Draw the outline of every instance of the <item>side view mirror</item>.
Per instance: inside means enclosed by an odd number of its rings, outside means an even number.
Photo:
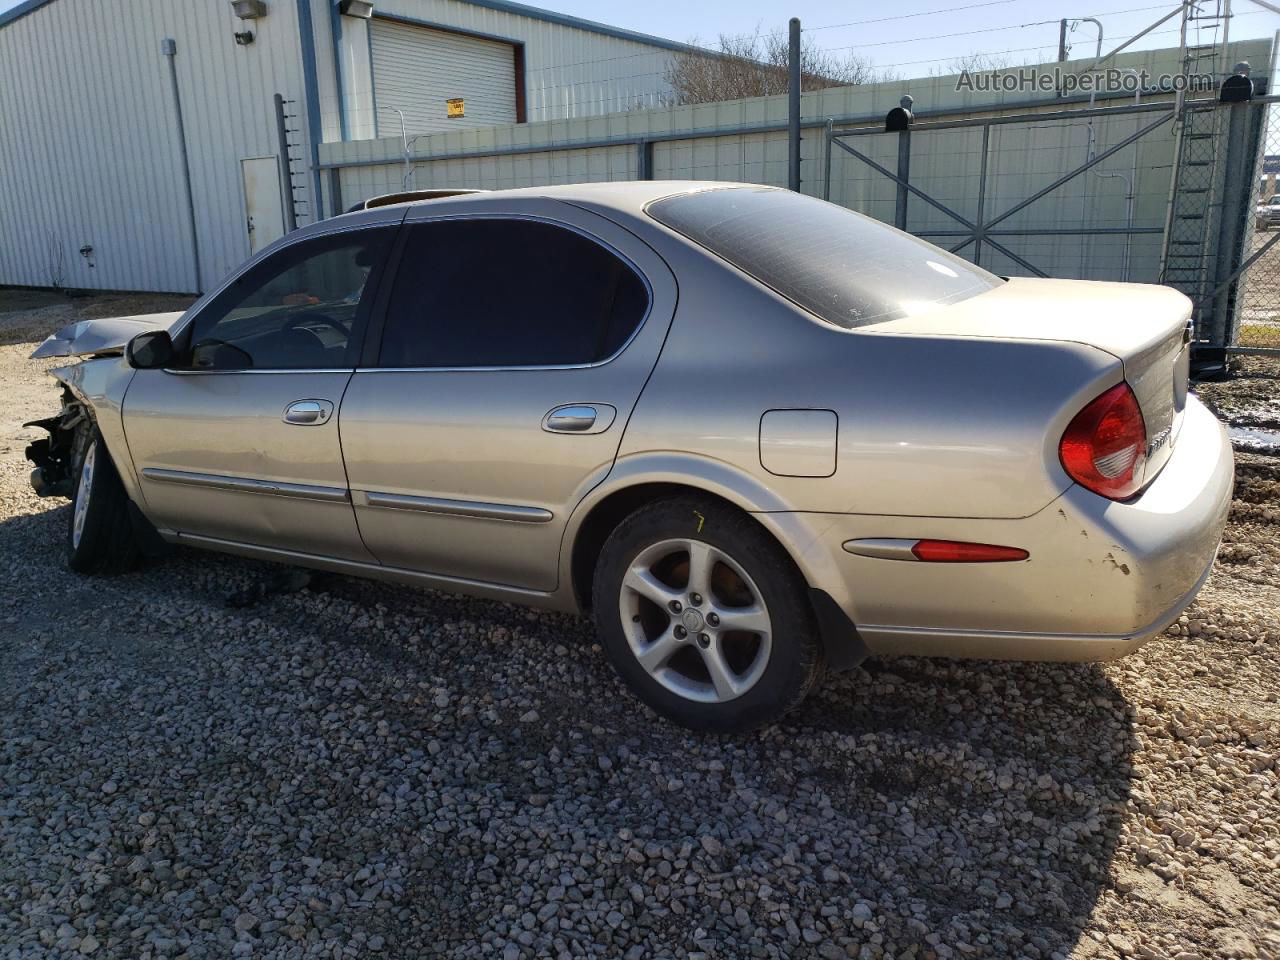
[[[125,352],[127,361],[134,369],[158,369],[171,365],[175,357],[175,349],[169,333],[162,330],[145,332],[137,335],[129,341]]]

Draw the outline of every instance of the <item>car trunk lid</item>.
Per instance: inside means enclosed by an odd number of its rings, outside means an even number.
[[[1144,483],[1152,481],[1171,454],[1180,424],[1188,385],[1191,301],[1171,288],[1153,285],[1067,280],[1013,278],[996,289],[951,306],[926,308],[916,315],[862,327],[860,333],[1058,341],[1085,344],[1116,356],[1143,412],[1148,444]]]

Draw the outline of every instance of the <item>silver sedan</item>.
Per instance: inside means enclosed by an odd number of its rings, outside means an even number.
[[[53,372],[64,386],[63,409],[29,451],[38,492],[72,498],[66,546],[72,568],[93,574],[126,570],[162,541],[594,615],[604,651],[635,694],[663,716],[697,729],[742,730],[771,721],[801,701],[826,669],[850,669],[871,653],[1094,661],[1122,656],[1162,630],[1195,596],[1213,562],[1231,499],[1233,457],[1221,425],[1187,392],[1190,301],[1161,286],[1000,278],[927,243],[848,210],[784,190],[733,184],[636,182],[394,199],[299,230],[254,258],[185,313],[82,323],[56,334],[36,352],[89,358]]]

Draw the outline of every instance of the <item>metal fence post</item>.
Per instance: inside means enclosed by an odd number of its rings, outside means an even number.
[[[913,98],[906,94],[900,100],[900,106],[890,111],[886,116],[885,126],[886,132],[898,132],[897,176],[898,180],[896,195],[894,225],[899,229],[905,230],[907,221],[908,187],[910,180],[910,147]]]
[[[637,144],[637,179],[645,181],[654,179],[654,141],[641,139]]]
[[[832,118],[828,118],[824,131],[824,149],[825,153],[823,190],[822,199],[826,201],[830,200],[832,173],[832,139],[834,122]]]
[[[910,182],[910,128],[908,127],[898,133],[898,148],[897,175],[903,182]],[[907,222],[908,193],[905,184],[899,184],[897,188],[895,208],[895,226],[899,229],[905,230]]]
[[[293,195],[292,172],[285,111],[285,102],[282,94],[276,93],[274,99],[276,118],[277,137],[279,141],[281,174],[283,195],[282,200],[284,208],[287,233],[297,229],[296,212]]]
[[[799,191],[801,183],[800,171],[801,153],[800,149],[801,137],[801,106],[800,102],[801,84],[801,27],[799,18],[791,18],[789,22],[789,100],[788,123],[788,186],[792,191]]]

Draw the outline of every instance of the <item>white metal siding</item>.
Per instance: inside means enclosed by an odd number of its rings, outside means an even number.
[[[55,0],[0,28],[0,284],[50,285],[51,264],[61,256],[64,285],[83,288],[193,291],[195,281],[167,61],[160,51],[163,37],[177,39],[177,66],[191,166],[204,281],[207,289],[248,255],[240,160],[278,153],[272,96],[276,91],[293,100],[304,100],[295,3],[272,2],[269,15],[254,22],[255,44],[239,47],[232,34],[243,27],[228,3],[197,0]],[[94,247],[93,266],[77,252],[85,243]]]
[[[403,111],[407,131],[412,134],[516,122],[516,103],[514,49],[510,44],[376,18],[371,24],[373,86],[379,136],[395,136],[400,132],[400,118],[393,108]],[[465,117],[452,119],[447,118],[446,100],[453,98],[465,99]]]

